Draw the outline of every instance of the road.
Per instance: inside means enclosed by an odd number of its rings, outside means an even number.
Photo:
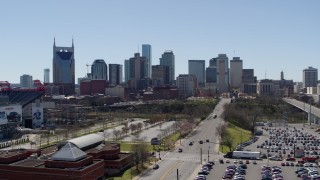
[[[320,109],[316,107],[309,104],[305,103],[301,101],[299,101],[295,99],[287,98],[283,98],[284,101],[300,109],[305,111],[306,112],[310,112],[319,118],[320,116]]]
[[[217,159],[218,157],[222,157],[222,155],[218,153],[218,139],[215,134],[216,128],[219,124],[223,122],[221,116],[223,112],[223,108],[224,104],[230,103],[230,99],[221,99],[211,114],[204,120],[200,124],[187,138],[182,140],[182,144],[177,146],[175,150],[171,152],[168,152],[162,156],[162,160],[158,163],[160,168],[156,170],[151,170],[138,177],[138,179],[149,180],[159,179],[162,180],[169,179],[167,180],[177,179],[177,168],[179,171],[179,179],[193,179],[201,166],[201,158],[203,163],[208,160],[208,150],[209,152],[209,159]],[[176,150],[179,148],[182,148],[184,152],[180,153]],[[202,145],[198,142],[203,139],[204,143]],[[213,118],[213,114],[217,114],[218,118]],[[193,146],[189,146],[189,142],[194,142]],[[205,142],[208,138],[209,142]],[[202,151],[202,159],[201,156],[201,149]]]

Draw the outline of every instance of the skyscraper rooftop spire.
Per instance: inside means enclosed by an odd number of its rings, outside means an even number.
[[[53,46],[55,47],[56,46],[55,41],[55,35],[54,38],[54,42]]]
[[[72,47],[74,47],[74,40],[72,36]]]

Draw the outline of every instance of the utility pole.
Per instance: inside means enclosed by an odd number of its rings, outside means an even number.
[[[209,157],[210,157],[209,153],[210,149],[210,145],[208,151],[208,160],[209,162]]]
[[[179,170],[177,168],[177,180],[179,180]]]
[[[202,164],[202,148],[200,148],[200,164]]]

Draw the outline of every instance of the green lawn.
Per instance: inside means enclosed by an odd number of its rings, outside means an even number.
[[[251,132],[238,127],[231,124],[229,124],[227,130],[230,134],[234,141],[233,144],[233,149],[235,149],[237,145],[250,139],[251,135]],[[220,152],[225,153],[230,151],[228,147],[226,146],[221,146],[221,144],[219,148]]]

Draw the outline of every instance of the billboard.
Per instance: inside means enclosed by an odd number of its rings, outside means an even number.
[[[3,124],[12,123],[21,122],[22,120],[22,106],[20,105],[12,105],[8,106],[4,106],[0,107],[0,125]]]
[[[44,123],[43,118],[43,107],[32,107],[32,128],[39,128],[43,127]]]

